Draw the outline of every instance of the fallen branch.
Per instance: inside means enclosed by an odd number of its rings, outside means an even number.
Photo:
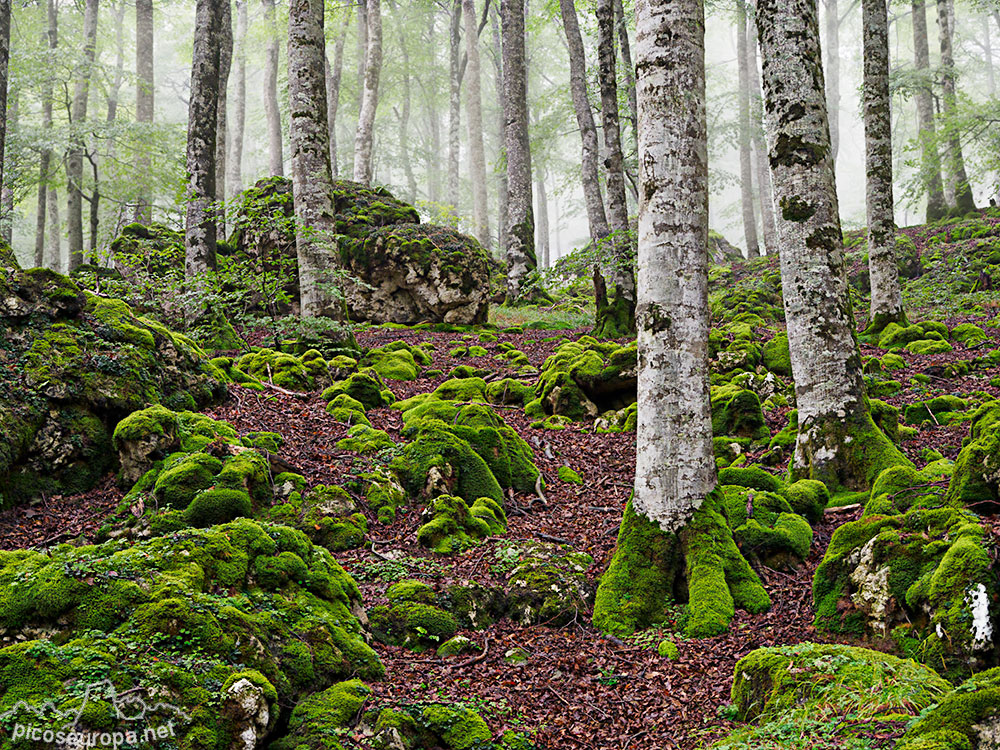
[[[453,666],[453,668],[462,669],[473,666],[485,660],[489,654],[490,644],[488,637],[485,641],[483,652],[475,657]]]

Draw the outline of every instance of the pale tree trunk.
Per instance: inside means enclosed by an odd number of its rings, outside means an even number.
[[[431,202],[436,203],[441,202],[441,172],[440,168],[441,146],[441,135],[439,118],[435,102],[435,96],[430,94],[425,89],[424,105],[430,144],[430,148],[425,161],[425,166],[428,182],[428,197]],[[430,91],[435,92],[439,91],[440,81],[438,63],[436,26],[437,18],[435,13],[427,13],[428,27],[427,31],[428,41],[428,46],[431,56],[431,64],[427,74],[429,79]]]
[[[11,0],[0,0],[0,185],[4,184],[4,162],[6,138],[8,130],[8,110],[9,64],[11,21]],[[4,235],[6,235],[11,216],[5,212],[2,218],[4,226]]]
[[[228,158],[228,193],[234,196],[243,190],[242,164],[244,144],[246,119],[246,64],[247,56],[248,0],[236,0],[237,16],[235,47],[236,68],[235,79],[235,92],[233,104],[233,114],[230,132],[230,152]]]
[[[761,217],[761,225],[766,253],[773,256],[779,252],[778,245],[772,183],[769,163],[763,128],[764,113],[757,53],[757,29],[755,17],[749,19],[747,52],[750,90],[751,118],[751,139],[753,147],[754,167],[758,192],[758,201]]]
[[[291,0],[290,9],[288,53],[291,109],[292,115],[290,125],[294,203],[297,222],[310,231],[297,233],[297,251],[301,301],[301,316],[305,318],[326,315],[341,318],[339,307],[321,287],[330,280],[325,277],[333,262],[329,246],[335,230],[333,185],[329,157],[329,133],[326,101],[324,35],[324,0]]]
[[[336,128],[343,71],[343,56],[348,29],[351,22],[350,6],[346,12],[346,16],[342,32],[335,42],[333,62],[326,60],[327,116],[329,132],[331,173],[334,178],[339,177],[338,150]]]
[[[358,13],[357,24],[357,56],[357,106],[360,111],[364,89],[365,71],[365,62],[368,43],[368,23],[367,0],[357,0]]]
[[[574,0],[559,0],[569,55],[570,77],[570,87],[576,118],[582,141],[581,178],[591,238],[595,243],[603,240],[610,232],[605,211],[599,176],[599,142],[594,118],[587,92],[586,65],[585,52]]]
[[[536,245],[538,249],[539,263],[540,268],[551,268],[550,255],[550,234],[548,200],[545,183],[545,177],[544,170],[538,169],[535,190],[537,204]]]
[[[48,232],[45,267],[58,271],[64,271],[62,252],[62,238],[58,191],[55,187],[50,186],[46,192]]]
[[[990,18],[987,14],[983,20],[984,39],[983,44],[984,55],[986,63],[986,69],[988,90],[990,97],[995,97],[997,92],[996,77],[993,56],[992,34],[990,26]]]
[[[597,304],[596,335],[615,338],[635,332],[635,314],[636,294],[630,249],[628,209],[618,107],[617,73],[614,40],[614,16],[612,0],[598,0],[596,8],[598,32],[599,75],[604,143],[603,165],[605,169],[608,215],[613,236],[610,269],[615,288],[615,300],[609,304],[598,282]]]
[[[401,56],[403,63],[402,67],[403,77],[403,94],[402,110],[395,109],[399,127],[399,144],[402,165],[407,181],[406,202],[413,204],[416,199],[417,188],[416,177],[413,169],[408,128],[411,115],[411,86],[409,54],[406,45],[404,34],[400,32],[399,39]]]
[[[153,0],[136,0],[136,120],[140,127],[150,127],[154,120],[154,29]],[[139,147],[136,162],[138,193],[133,220],[143,224],[149,224],[152,220],[152,195],[149,186],[150,173],[152,168],[150,156],[147,149]]]
[[[374,128],[382,63],[382,28],[380,0],[367,0],[367,24],[368,40],[365,58],[365,71],[364,90],[355,141],[354,168],[354,180],[365,185],[371,184],[373,178],[372,169]]]
[[[86,120],[90,83],[96,51],[99,0],[87,0],[84,13],[82,59],[75,76],[74,94],[71,107],[71,126],[73,130],[66,163],[67,181],[67,213],[69,248],[69,262],[68,269],[71,273],[84,263],[84,247],[82,213],[82,193],[84,146],[82,129]]]
[[[882,468],[906,461],[872,422],[865,399],[860,360],[848,290],[820,55],[816,0],[758,0],[758,18],[770,155],[776,202],[781,211],[778,226],[783,295],[797,405],[799,433],[790,472],[793,477],[823,480],[832,490],[842,486],[857,490],[868,487]]]
[[[124,22],[126,7],[126,3],[122,1],[114,4],[115,28],[115,40],[116,58],[113,78],[109,87],[107,98],[107,122],[111,123],[116,120],[121,88],[123,83],[124,75]]]
[[[471,179],[473,190],[473,222],[475,229],[474,234],[484,248],[488,250],[493,246],[489,223],[485,152],[483,129],[481,83],[481,67],[479,47],[478,21],[474,0],[463,0],[463,13],[465,24],[468,86],[466,96],[467,118]]]
[[[449,120],[448,143],[447,188],[447,200],[453,206],[457,207],[459,203],[460,157],[461,79],[461,42],[462,0],[454,0],[452,4],[449,32]]]
[[[839,153],[840,133],[839,123],[840,109],[840,22],[838,0],[825,0],[826,12],[825,67],[827,107],[830,126],[831,153],[835,164]]]
[[[974,198],[967,174],[962,149],[960,137],[955,120],[957,113],[957,95],[956,76],[953,55],[953,19],[954,11],[953,0],[937,0],[940,49],[941,53],[943,100],[943,112],[945,119],[945,130],[947,154],[948,178],[955,196],[955,210],[957,215],[963,215],[976,210]]]
[[[886,0],[862,0],[864,69],[863,102],[866,154],[868,245],[871,291],[869,332],[880,331],[892,322],[905,324],[895,247],[896,228],[894,216],[892,134],[891,129],[891,98],[889,84],[889,38]]]
[[[47,147],[40,153],[40,160],[34,256],[36,267],[46,266],[54,270],[58,268],[58,254],[54,255],[56,265],[52,265],[53,259],[52,254],[46,261],[46,231],[50,183],[52,179],[52,151]],[[47,29],[42,37],[50,53],[46,59],[51,69],[55,68],[55,51],[58,47],[58,15],[56,0],[46,0]],[[53,128],[53,87],[51,78],[47,76],[42,87],[42,128],[46,133]]]
[[[750,128],[750,89],[747,47],[747,14],[744,0],[737,0],[737,21],[736,26],[737,42],[738,90],[738,129],[740,164],[742,218],[748,258],[755,258],[760,256],[753,190],[753,173]]]
[[[278,81],[280,34],[278,28],[274,0],[263,0],[265,19],[268,29],[268,38],[265,57],[264,98],[269,146],[269,171],[272,176],[284,176],[283,137],[278,95]]]
[[[634,141],[638,144],[638,130],[637,99],[635,75],[635,69],[632,59],[627,20],[625,14],[622,0],[614,0],[614,9],[622,64],[625,80],[627,98],[629,106],[629,117]]]
[[[496,161],[498,165],[503,163],[505,143],[504,102],[502,56],[502,45],[497,2],[490,2],[490,21],[493,44],[493,57],[496,86],[495,87],[497,99],[497,116],[494,121],[496,144]],[[496,168],[495,172],[498,197],[498,257],[505,258],[507,250],[509,222],[508,197],[508,182],[505,168]]]
[[[921,83],[915,97],[917,112],[918,134],[921,145],[921,182],[927,194],[926,222],[930,223],[938,221],[948,214],[948,204],[945,196],[941,170],[941,163],[937,140],[933,99],[930,80],[931,72],[925,0],[912,0],[912,24],[913,28],[915,69]]]
[[[7,245],[11,244],[13,237],[13,223],[15,203],[14,188],[15,181],[20,172],[20,159],[12,155],[8,160],[12,169],[4,172],[4,179],[0,204],[2,208],[2,236]],[[19,126],[19,115],[20,93],[19,88],[14,88],[10,91],[9,98],[8,117],[10,131],[17,131]],[[40,266],[41,262],[34,265]]]
[[[508,244],[506,256],[507,264],[507,301],[511,304],[524,303],[528,291],[526,287],[529,276],[537,267],[534,244],[534,221],[532,203],[532,182],[527,104],[527,80],[525,50],[525,12],[523,0],[501,0],[501,12],[505,134],[508,187]]]
[[[234,42],[232,24],[232,0],[216,0],[219,14],[219,92],[217,106],[216,150],[215,161],[216,176],[215,183],[215,200],[222,205],[226,199],[228,115],[228,85],[232,64]],[[225,208],[218,210],[218,230],[224,237],[226,232]]]
[[[217,214],[212,208],[216,193],[216,170],[215,165],[217,138],[221,39],[220,14],[215,0],[197,0],[190,97],[189,106],[186,166],[188,176],[185,239],[186,256],[185,269],[189,293],[204,293],[207,287],[206,276],[216,268],[217,229],[216,224]],[[189,318],[194,318],[200,311],[200,300],[189,305]]]

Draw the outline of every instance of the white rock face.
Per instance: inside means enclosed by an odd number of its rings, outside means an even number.
[[[236,720],[238,732],[229,750],[256,750],[260,741],[265,735],[270,718],[270,710],[262,689],[246,678],[241,678],[226,689],[225,702],[225,710]]]
[[[888,566],[876,567],[874,560],[874,551],[877,538],[873,538],[858,552],[858,562],[850,577],[856,589],[852,596],[852,601],[857,607],[868,615],[872,631],[888,633],[892,598],[889,587],[888,580],[890,570]]]
[[[980,583],[971,587],[967,593],[966,600],[972,610],[973,622],[971,627],[973,638],[973,645],[975,649],[982,649],[992,645],[993,627],[990,617],[989,606],[989,599],[985,585]]]

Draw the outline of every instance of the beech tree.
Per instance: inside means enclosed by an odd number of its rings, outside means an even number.
[[[278,97],[278,74],[280,35],[278,30],[274,0],[262,0],[265,12],[265,20],[268,27],[268,35],[265,70],[264,97],[269,143],[269,171],[272,176],[284,176],[282,127]]]
[[[354,165],[354,180],[366,185],[371,183],[375,116],[378,104],[379,86],[382,63],[382,28],[380,0],[366,0],[367,16],[367,38],[363,94],[355,140]]]
[[[154,92],[154,20],[152,0],[136,0],[136,122],[149,127],[153,123],[155,99]],[[152,221],[152,202],[149,188],[145,186],[151,167],[151,160],[146,149],[140,149],[136,162],[138,182],[140,190],[135,209],[134,216],[136,222],[148,224]]]
[[[45,266],[54,270],[59,270],[59,253],[46,255],[46,250],[49,246],[46,235],[47,220],[53,220],[48,210],[52,168],[52,150],[46,144],[39,156],[39,174],[36,211],[36,225],[34,255],[35,267]],[[58,46],[58,16],[54,0],[46,0],[47,29],[43,35],[47,48],[49,62],[54,66],[54,53]],[[53,129],[53,87],[51,78],[46,78],[41,91],[42,117],[42,128],[46,135]],[[52,202],[58,201],[54,196]]]
[[[219,91],[217,105],[217,126],[215,167],[216,171],[215,190],[216,201],[223,203],[226,199],[228,119],[228,84],[232,66],[234,43],[232,23],[232,0],[217,0],[218,21],[219,29],[217,38],[220,45],[219,54]],[[225,233],[225,212],[219,211],[219,226]]]
[[[293,188],[295,214],[299,229],[296,238],[302,317],[317,317],[324,314],[338,315],[336,307],[322,287],[331,264],[329,244],[334,232],[334,209],[333,186],[329,156],[325,69],[324,0],[292,0],[290,6],[288,46],[290,110],[292,114],[290,124]]]
[[[247,35],[248,25],[248,15],[247,0],[236,0],[237,16],[235,43],[236,72],[235,77],[235,91],[232,122],[229,129],[230,139],[230,148],[227,163],[227,173],[228,193],[233,196],[243,189],[243,179],[242,170],[246,117]]]
[[[8,113],[9,65],[11,29],[11,0],[0,0],[0,185],[4,184],[4,160],[9,116],[14,113]],[[10,221],[10,217],[5,210],[3,218],[4,226]]]
[[[760,256],[758,241],[757,222],[753,189],[753,174],[750,130],[751,126],[750,111],[750,74],[747,47],[748,30],[746,5],[744,0],[737,0],[736,32],[737,36],[738,96],[739,121],[738,126],[742,219],[748,257],[752,258]]]
[[[937,0],[938,22],[942,72],[942,108],[946,123],[944,136],[946,145],[948,185],[953,196],[955,213],[962,216],[976,210],[975,203],[968,177],[960,138],[955,121],[957,110],[957,79],[953,51],[953,27],[954,7],[953,0]]]
[[[753,147],[754,171],[758,193],[758,204],[762,221],[761,226],[766,254],[771,255],[778,253],[776,225],[770,169],[763,131],[763,102],[757,53],[757,27],[754,14],[748,14],[748,41],[746,45],[751,117],[750,134]]]
[[[906,324],[895,249],[896,230],[894,213],[891,114],[891,101],[889,85],[889,40],[886,0],[862,0],[863,28],[864,81],[863,96],[866,155],[868,245],[871,291],[869,332],[878,332],[891,322]]]
[[[867,488],[882,469],[906,461],[875,424],[870,415],[861,374],[861,363],[848,291],[820,55],[816,0],[758,0],[757,10],[767,116],[768,145],[778,217],[782,287],[798,413],[798,437],[790,470],[791,477],[818,479],[831,488]]]
[[[704,45],[704,9],[701,0],[638,0],[637,5],[637,79],[640,181],[638,306],[637,311],[639,360],[637,451],[634,493],[626,508],[614,557],[599,585],[594,608],[594,625],[603,631],[623,635],[660,621],[680,582],[686,577],[689,603],[688,636],[723,633],[737,606],[760,612],[771,604],[760,582],[736,546],[718,510],[717,477],[713,450],[708,372],[708,164]]]
[[[87,0],[84,12],[83,31],[84,44],[81,61],[76,73],[71,110],[71,126],[74,131],[71,137],[71,144],[66,161],[67,187],[67,212],[69,251],[69,272],[79,268],[83,263],[84,245],[82,215],[82,204],[83,162],[85,145],[81,131],[86,120],[90,86],[96,51],[99,0]]]
[[[188,122],[187,155],[188,188],[185,233],[186,262],[185,269],[190,291],[197,291],[204,288],[204,275],[216,268],[217,212],[213,210],[216,192],[216,157],[221,40],[219,7],[215,0],[197,0]]]
[[[483,135],[483,125],[478,22],[474,0],[463,0],[463,14],[465,22],[468,88],[466,98],[469,151],[473,201],[473,218],[474,234],[484,248],[489,249],[492,245],[489,222],[486,174],[485,149]]]
[[[920,80],[915,96],[917,115],[918,136],[921,148],[921,183],[927,195],[926,218],[927,223],[938,221],[947,215],[948,208],[943,185],[934,114],[934,102],[931,84],[930,59],[925,0],[911,0],[915,69]]]

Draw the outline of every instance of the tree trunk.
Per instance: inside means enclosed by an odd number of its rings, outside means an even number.
[[[536,246],[538,246],[539,264],[542,269],[551,268],[550,251],[550,234],[548,200],[545,184],[545,177],[544,170],[538,170],[535,189],[537,204]]]
[[[790,472],[793,477],[818,479],[834,490],[842,486],[854,489],[867,488],[882,469],[905,460],[872,421],[865,398],[860,359],[848,291],[820,54],[816,0],[757,0],[770,156],[776,201],[781,213],[778,225],[783,295],[798,413],[799,433]]]
[[[441,172],[440,168],[441,146],[441,137],[439,117],[436,105],[436,97],[432,95],[425,95],[423,99],[430,144],[430,148],[426,155],[425,166],[428,182],[428,198],[433,203],[439,203],[441,199]],[[428,74],[430,81],[430,90],[436,93],[440,87],[440,82],[437,50],[436,13],[428,13],[427,41],[432,60]]]
[[[99,261],[98,254],[100,207],[100,200],[99,163],[96,154],[89,154],[88,158],[92,168],[93,189],[89,201],[89,217],[90,239],[89,245],[90,257],[90,263],[97,266]]]
[[[48,194],[51,178],[51,149],[46,147],[41,151],[39,163],[39,176],[34,257],[36,267],[46,266],[54,270],[58,265],[50,265],[52,258],[46,263],[45,253],[46,249],[46,228],[48,201]],[[58,16],[55,0],[47,0],[47,29],[43,37],[49,51],[47,62],[51,67],[55,66],[54,53],[58,46]],[[53,128],[53,89],[51,80],[47,76],[42,88],[42,129],[47,133]]]
[[[218,101],[220,93],[220,51],[222,46],[220,13],[215,0],[198,0],[196,10],[191,87],[189,106],[186,166],[188,175],[187,208],[185,231],[186,262],[185,269],[189,292],[195,294],[204,293],[207,287],[206,276],[216,268],[217,229],[216,224],[217,214],[213,209],[216,193],[216,156],[218,117]],[[189,317],[193,318],[201,311],[200,299],[189,304]]]
[[[869,333],[879,332],[891,322],[907,324],[903,308],[895,248],[896,227],[894,217],[892,136],[891,129],[891,99],[889,83],[889,38],[886,0],[862,0],[864,72],[863,101],[866,154],[868,245],[871,291]]]
[[[747,14],[744,0],[737,0],[737,22],[736,26],[737,40],[738,90],[738,129],[740,164],[742,218],[748,258],[755,258],[760,256],[753,190],[751,142],[750,129],[750,88],[747,48]]]
[[[825,68],[827,84],[826,91],[828,115],[830,126],[831,154],[835,164],[839,153],[840,131],[839,125],[840,107],[840,40],[839,36],[840,22],[838,0],[825,0],[826,12]]]
[[[228,193],[234,196],[243,190],[242,164],[244,145],[246,118],[246,76],[248,13],[247,0],[236,0],[237,16],[235,47],[236,67],[232,125],[230,129],[230,151],[228,159]]]
[[[82,214],[82,195],[84,144],[83,128],[86,121],[90,82],[95,58],[99,0],[86,0],[83,29],[83,47],[81,64],[77,70],[71,109],[71,126],[72,130],[66,164],[67,180],[67,213],[69,248],[69,262],[68,269],[71,273],[84,263],[84,248]]]
[[[226,201],[228,114],[228,85],[232,64],[234,42],[232,24],[232,0],[216,0],[218,5],[219,41],[219,91],[217,107],[216,153],[215,160],[216,177],[215,184],[215,200],[221,204]],[[224,239],[226,232],[226,220],[224,208],[218,211],[218,230]]]
[[[380,5],[380,0],[367,0],[367,21],[368,41],[365,59],[365,76],[363,97],[355,141],[354,180],[366,185],[371,184],[373,178],[372,171],[373,146],[375,117],[378,103],[378,93],[382,62],[382,27]]]
[[[995,98],[997,93],[996,78],[993,56],[992,35],[990,27],[990,18],[988,15],[983,18],[984,42],[983,46],[986,65],[986,69],[989,96]]]
[[[136,121],[142,126],[151,126],[154,119],[154,31],[153,0],[136,0]],[[152,222],[152,197],[149,185],[150,173],[152,168],[150,156],[147,149],[140,148],[136,160],[137,176],[136,181],[139,192],[136,202],[134,218],[137,223],[148,224]]]
[[[10,247],[13,237],[13,223],[15,203],[14,187],[17,178],[20,174],[21,161],[19,157],[12,155],[8,160],[11,169],[4,171],[4,179],[2,191],[0,195],[0,207],[2,207],[2,238]],[[19,124],[19,114],[20,92],[16,87],[10,91],[8,110],[9,125],[8,132],[18,130]],[[37,262],[35,266],[41,266]]]
[[[50,186],[46,194],[48,221],[48,231],[47,258],[44,267],[60,272],[64,270],[62,254],[62,238],[58,192],[56,188]]]
[[[636,86],[634,65],[632,59],[627,20],[624,10],[622,0],[614,0],[614,8],[622,65],[625,79],[626,91],[629,108],[629,118],[634,139],[638,144],[638,126]]]
[[[594,335],[611,338],[630,335],[635,332],[635,316],[636,294],[631,255],[631,244],[618,104],[617,73],[614,42],[614,16],[612,0],[598,0],[596,8],[598,32],[599,75],[604,143],[604,161],[608,211],[612,233],[612,255],[610,261],[611,277],[615,285],[615,300],[609,305],[599,298]]]
[[[459,174],[460,156],[461,78],[461,42],[462,0],[453,0],[449,31],[449,124],[448,145],[447,200],[452,206],[457,207],[459,203],[460,176]]]
[[[107,98],[107,122],[111,123],[116,120],[121,88],[123,83],[124,75],[124,22],[126,7],[126,3],[122,1],[114,4],[115,28],[115,43],[116,57],[113,78],[109,87]]]
[[[327,110],[327,117],[329,130],[331,175],[335,178],[339,176],[338,153],[336,127],[343,70],[343,54],[348,30],[351,20],[349,8],[342,31],[335,44],[332,64],[328,58],[326,62]]]
[[[947,150],[947,166],[948,178],[955,195],[955,214],[962,216],[976,210],[974,198],[967,174],[961,144],[960,136],[955,119],[957,115],[957,95],[956,76],[953,55],[953,19],[954,11],[953,0],[937,0],[940,50],[941,54],[943,98],[943,109]]]
[[[365,62],[368,43],[368,23],[367,0],[357,0],[358,14],[357,43],[357,74],[358,110],[360,111],[364,89],[365,73]]]
[[[537,267],[534,244],[534,221],[532,203],[532,181],[527,104],[527,78],[525,52],[525,14],[523,0],[501,0],[501,10],[505,136],[507,161],[508,199],[507,297],[508,304],[525,303],[529,291],[527,287],[529,276]]]
[[[941,163],[937,139],[931,81],[930,59],[925,0],[911,0],[914,43],[915,69],[921,82],[915,98],[917,110],[918,134],[921,145],[921,182],[927,194],[926,222],[932,223],[944,218],[948,213],[948,204],[945,196],[941,170]]]
[[[292,169],[295,215],[300,226],[307,227],[310,232],[297,232],[297,251],[301,300],[301,314],[303,318],[325,315],[341,318],[339,307],[321,287],[330,280],[325,277],[333,263],[329,246],[335,231],[333,186],[329,157],[329,128],[326,120],[327,110],[325,77],[324,0],[292,0],[290,8],[288,52],[291,111],[290,131],[292,148]]]
[[[9,67],[11,20],[11,0],[0,0],[0,186],[4,185],[4,163],[6,139],[8,130],[8,107]],[[4,237],[8,234],[8,228],[11,217],[5,210],[2,219],[4,227]]]
[[[757,180],[758,196],[764,245],[767,254],[774,255],[779,251],[777,237],[776,224],[771,176],[763,128],[764,113],[757,53],[758,32],[754,14],[749,20],[747,49],[750,92],[751,116],[751,126],[750,130],[754,156],[754,169]]]
[[[591,239],[595,242],[600,242],[610,233],[601,192],[599,173],[599,144],[595,122],[587,92],[586,63],[584,47],[578,21],[574,0],[560,0],[561,13],[568,46],[570,70],[570,87],[577,122],[582,138],[581,177]]]
[[[494,122],[497,151],[496,164],[502,164],[505,159],[505,135],[502,51],[502,45],[497,2],[490,2],[490,22],[493,45],[493,59],[496,84],[495,88],[497,99],[497,116]],[[508,195],[508,184],[506,170],[498,167],[495,171],[497,183],[498,205],[498,257],[506,258],[509,224]]]
[[[481,81],[481,66],[479,48],[478,19],[475,6],[475,0],[463,0],[463,12],[465,24],[468,85],[466,99],[468,118],[469,151],[470,161],[470,174],[473,190],[473,222],[475,229],[474,234],[484,248],[490,251],[492,243],[489,221],[485,153],[483,130]]]
[[[280,35],[277,24],[274,0],[263,0],[266,21],[268,28],[268,38],[266,50],[264,94],[267,127],[269,142],[269,171],[272,176],[284,176],[283,136],[278,96],[278,78]]]

